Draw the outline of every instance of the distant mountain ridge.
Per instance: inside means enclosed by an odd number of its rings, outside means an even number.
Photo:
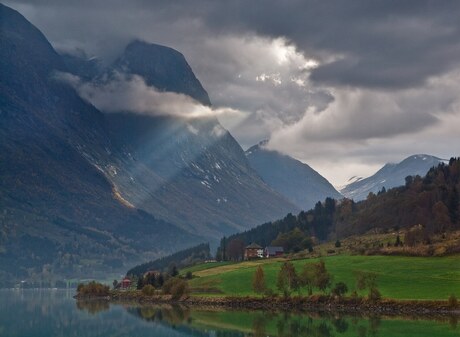
[[[263,141],[258,144],[251,147],[245,153],[251,166],[262,178],[266,183],[300,208],[304,210],[308,210],[314,207],[317,202],[322,201],[328,197],[338,199],[342,197],[340,193],[322,176],[308,165],[297,160],[287,155],[271,150],[265,148],[267,141]]]
[[[385,165],[373,175],[367,178],[359,178],[344,187],[340,191],[343,195],[356,201],[362,200],[366,198],[370,192],[377,193],[384,187],[387,189],[403,185],[404,185],[406,176],[413,176],[418,175],[423,176],[431,167],[436,166],[444,160],[434,156],[423,154],[416,154],[408,157],[399,163],[389,163]]]

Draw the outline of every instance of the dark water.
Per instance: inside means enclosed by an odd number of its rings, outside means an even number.
[[[72,298],[73,292],[45,290],[37,291],[22,291],[0,290],[0,336],[48,337],[57,336],[124,336],[189,337],[193,336],[214,337],[241,337],[246,336],[265,337],[269,336],[290,337],[302,336],[321,337],[344,336],[403,337],[460,337],[460,330],[456,318],[448,317],[439,320],[373,317],[356,317],[335,315],[272,313],[267,312],[235,311],[216,309],[204,309],[164,306],[110,305],[104,302],[77,302]]]

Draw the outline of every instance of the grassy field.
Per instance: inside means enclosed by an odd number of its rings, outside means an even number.
[[[438,257],[425,258],[421,257],[383,256],[362,256],[339,255],[320,258],[326,262],[327,268],[334,278],[334,282],[345,282],[351,291],[355,289],[355,275],[356,271],[371,272],[377,274],[378,287],[384,298],[429,300],[446,299],[453,293],[460,298],[460,256]],[[218,265],[212,264],[200,265],[181,271],[185,273],[190,269],[195,277],[189,282],[192,288],[198,290],[202,294],[217,295],[233,295],[240,296],[255,295],[252,291],[252,278],[257,266],[262,264],[268,287],[276,292],[276,276],[284,259],[271,259],[229,264]],[[304,264],[319,261],[319,258],[293,260],[298,273]]]

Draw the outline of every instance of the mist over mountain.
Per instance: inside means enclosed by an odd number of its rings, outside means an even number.
[[[102,76],[116,72],[140,77],[158,92],[186,97],[199,107],[210,105],[208,96],[181,54],[169,48],[134,41],[113,65],[103,68],[96,59],[58,54],[40,31],[17,12],[0,4],[1,29],[0,35],[0,199],[2,207],[0,241],[0,283],[22,278],[39,278],[46,274],[63,277],[90,276],[123,270],[129,265],[148,260],[209,240],[253,226],[298,208],[268,186],[249,165],[242,149],[232,136],[213,117],[183,118],[177,116],[140,114],[126,111],[103,113],[79,95],[74,86],[62,80],[62,74],[74,74],[80,83],[93,82],[94,88],[102,82]]]
[[[389,163],[384,166],[372,176],[365,178],[354,177],[349,180],[353,181],[339,191],[346,197],[357,201],[365,199],[370,192],[377,193],[384,187],[387,189],[403,185],[404,185],[406,176],[413,176],[417,175],[424,176],[431,167],[436,166],[443,161],[443,160],[434,156],[422,154],[418,154],[407,157],[398,164]]]
[[[55,71],[67,71],[65,64],[43,35],[17,12],[1,4],[0,15],[3,24],[0,33],[0,109],[1,113],[0,126],[0,199],[2,204],[0,246],[1,281],[18,278],[32,278],[44,272],[61,276],[92,275],[102,272],[122,270],[123,266],[150,257],[158,256],[201,240],[196,236],[124,202],[120,197],[116,187],[87,158],[104,157],[108,162],[112,145],[105,126],[104,115],[81,99],[74,89],[56,80],[54,76]]]
[[[268,220],[298,208],[271,189],[249,165],[242,149],[230,133],[221,126],[217,119],[212,116],[187,117],[187,110],[180,116],[157,113],[153,105],[147,113],[128,111],[109,112],[105,115],[111,143],[116,149],[116,160],[106,164],[93,157],[94,164],[102,168],[107,178],[116,185],[121,195],[130,203],[207,239],[216,240],[223,234],[228,234]],[[127,78],[138,75],[148,85],[153,84],[155,90],[185,95],[195,98],[198,102],[181,104],[181,97],[175,97],[169,105],[177,105],[178,109],[197,108],[210,104],[209,98],[182,55],[170,48],[136,41],[127,46],[121,56],[101,74],[105,81],[113,81],[112,74],[121,74]],[[171,69],[171,78],[166,75],[165,70]],[[157,98],[160,104],[164,95]]]
[[[208,94],[193,72],[190,66],[183,55],[179,52],[169,47],[144,42],[139,40],[135,40],[128,45],[121,56],[115,62],[109,70],[138,75],[145,79],[147,85],[152,86],[162,91],[168,91],[187,95],[205,105],[212,105]]]
[[[262,178],[266,183],[300,208],[306,210],[313,208],[318,201],[322,201],[328,197],[337,199],[341,199],[341,194],[322,176],[308,165],[297,160],[287,155],[271,150],[265,148],[266,141],[251,147],[245,152],[251,166]]]

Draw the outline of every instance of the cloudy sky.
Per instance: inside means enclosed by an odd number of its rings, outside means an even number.
[[[460,155],[460,1],[390,0],[375,1],[271,0],[186,0],[182,1],[120,0],[95,1],[91,0],[7,0],[5,4],[17,9],[42,31],[57,49],[71,52],[79,48],[108,62],[114,59],[130,41],[136,38],[173,47],[183,53],[209,94],[216,111],[238,112],[218,117],[245,148],[270,137],[269,147],[289,154],[309,164],[337,186],[343,184],[353,175],[368,176],[387,162],[397,162],[411,154],[425,153],[447,158]]]

